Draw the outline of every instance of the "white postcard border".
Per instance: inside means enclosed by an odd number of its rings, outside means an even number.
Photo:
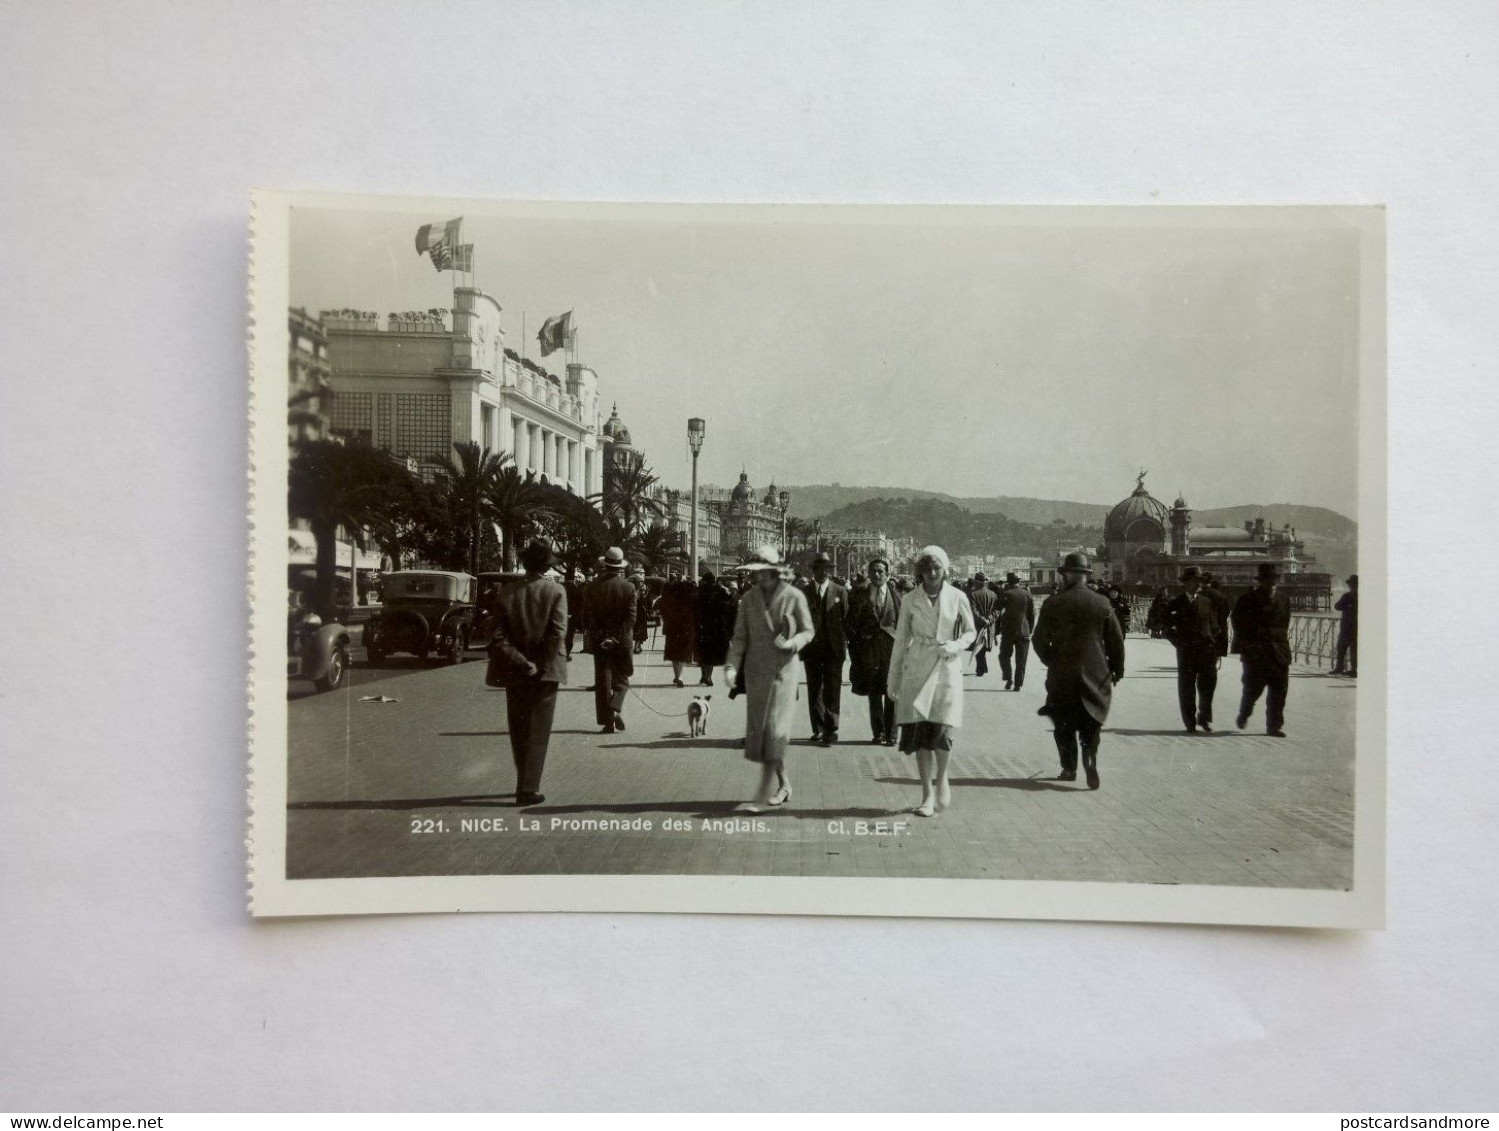
[[[377,211],[494,212],[537,216],[623,214],[679,219],[774,207],[778,223],[825,219],[832,209],[874,224],[919,214],[924,222],[1081,223],[1242,226],[1274,219],[1284,227],[1314,215],[1306,205],[1090,205],[676,204],[504,201],[254,190],[251,199],[250,293],[249,662],[249,911],[256,917],[472,911],[701,913],[1059,919],[1375,929],[1384,925],[1387,695],[1386,339],[1385,214],[1378,206],[1315,207],[1321,222],[1332,213],[1361,234],[1359,437],[1360,673],[1356,721],[1354,881],[1350,891],[1101,882],[918,878],[579,875],[378,877],[290,880],[285,877],[287,683],[283,658],[287,545],[284,316],[289,304],[289,217],[293,206]]]

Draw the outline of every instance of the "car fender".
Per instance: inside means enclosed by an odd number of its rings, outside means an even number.
[[[350,632],[341,624],[326,624],[309,634],[304,646],[305,677],[317,680],[326,674],[335,648],[341,646],[348,650],[351,643]]]

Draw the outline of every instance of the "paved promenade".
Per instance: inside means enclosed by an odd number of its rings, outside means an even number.
[[[636,690],[626,706],[627,732],[604,736],[593,723],[590,657],[575,655],[560,704],[539,807],[517,811],[502,692],[483,687],[483,662],[434,669],[397,657],[384,669],[356,668],[344,690],[315,696],[294,684],[289,711],[288,875],[292,878],[392,875],[581,873],[923,876],[1346,888],[1352,879],[1354,680],[1294,668],[1283,740],[1263,734],[1263,705],[1244,733],[1232,728],[1239,692],[1239,661],[1225,660],[1215,705],[1219,729],[1212,736],[1183,734],[1175,701],[1174,651],[1165,642],[1130,636],[1126,678],[1117,688],[1099,759],[1102,789],[1051,781],[1058,767],[1048,723],[1034,713],[1043,700],[1044,667],[1034,660],[1023,692],[1004,692],[997,671],[966,679],[966,717],[952,761],[955,808],[928,820],[907,812],[920,799],[913,759],[869,744],[865,700],[843,692],[842,742],[829,750],[801,740],[791,750],[794,796],[787,806],[756,818],[737,818],[732,807],[751,793],[757,774],[735,745],[744,728],[743,699],[731,702],[719,679],[707,738],[690,740],[683,715],[695,688],[675,689],[658,651],[637,658]],[[363,695],[386,695],[399,703],[360,703]]]

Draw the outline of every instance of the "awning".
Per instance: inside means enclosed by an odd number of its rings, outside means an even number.
[[[288,565],[314,565],[316,561],[316,539],[310,531],[293,528],[288,531]],[[337,543],[336,565],[346,570],[350,564],[351,552],[354,556],[354,565],[361,570],[378,570],[382,568],[383,556],[375,549],[359,551],[343,540]]]

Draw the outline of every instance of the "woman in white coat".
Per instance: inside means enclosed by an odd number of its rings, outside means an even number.
[[[962,667],[966,651],[976,638],[976,626],[967,595],[944,580],[950,567],[946,553],[938,546],[928,546],[918,554],[915,566],[919,584],[902,598],[888,677],[888,693],[895,701],[901,751],[916,756],[922,787],[921,804],[912,811],[927,818],[952,805],[948,768],[954,730],[962,723]]]

